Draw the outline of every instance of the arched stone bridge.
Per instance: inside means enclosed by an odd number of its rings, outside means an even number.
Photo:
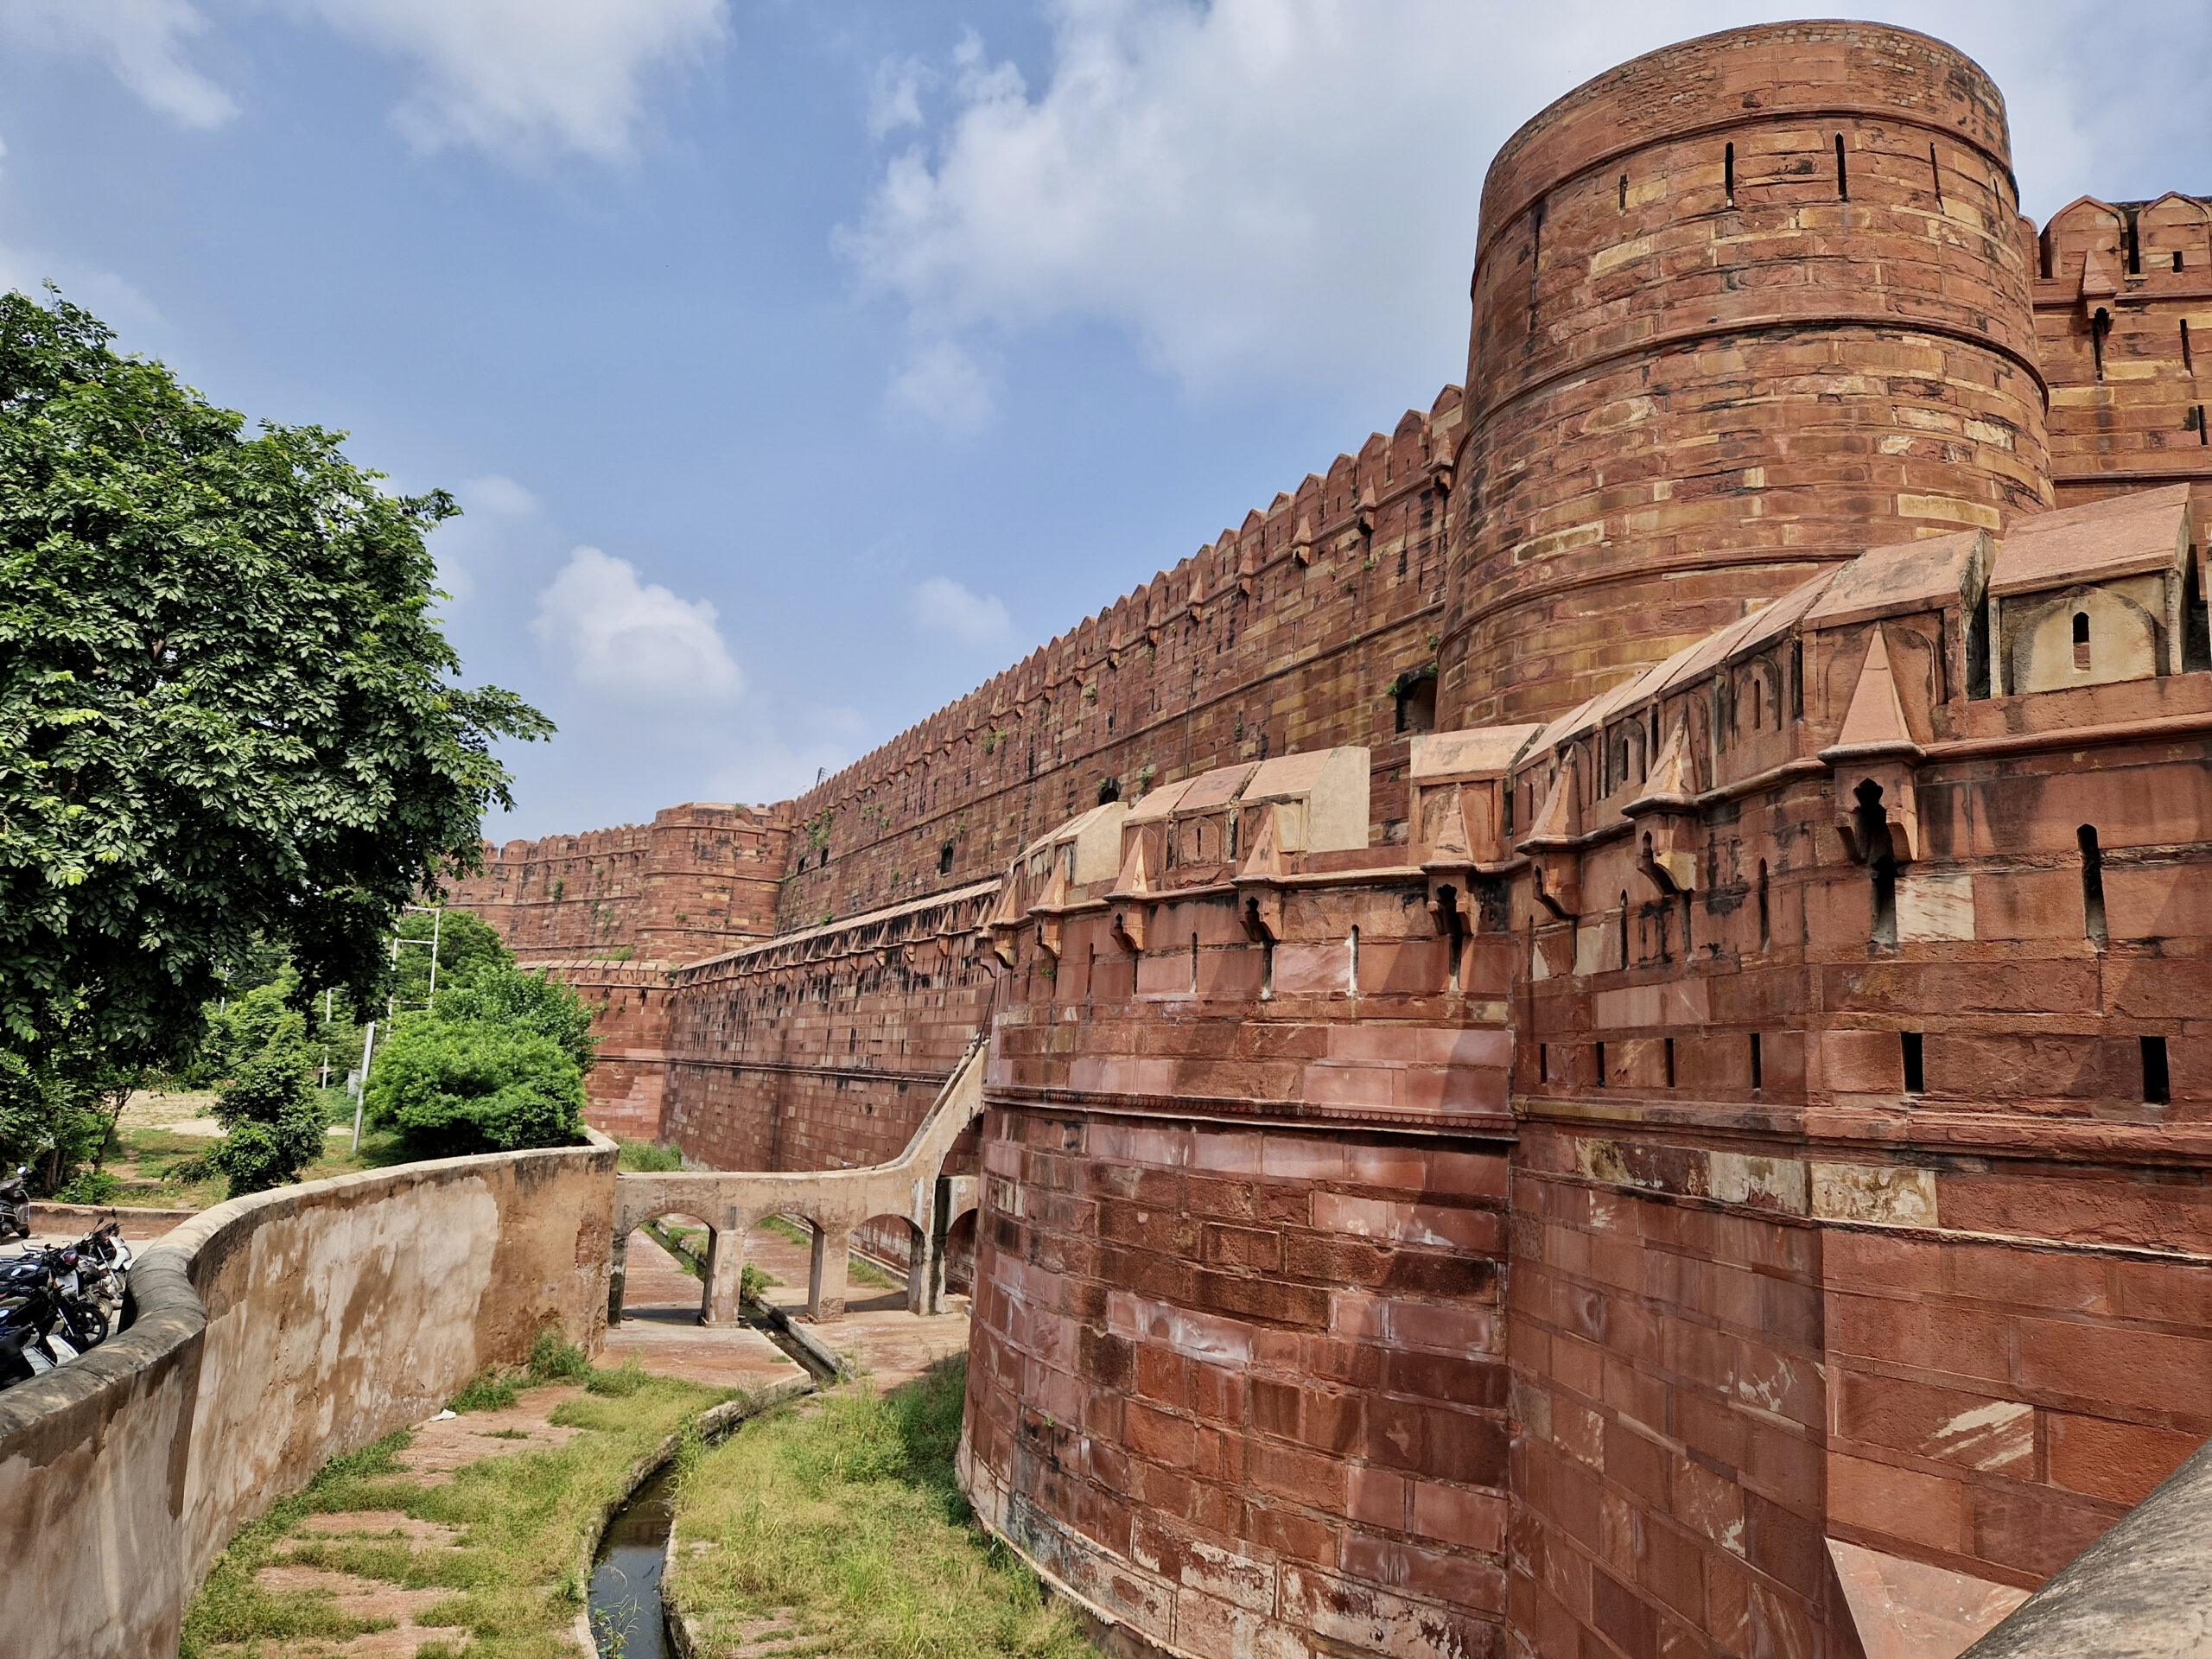
[[[978,1205],[979,1177],[943,1173],[953,1144],[982,1111],[982,1082],[988,1044],[979,1032],[899,1157],[880,1166],[823,1171],[622,1173],[617,1179],[609,1317],[621,1319],[626,1242],[632,1230],[664,1215],[678,1214],[702,1220],[709,1229],[709,1243],[701,1312],[702,1324],[737,1319],[746,1236],[752,1227],[773,1215],[793,1216],[806,1221],[813,1231],[807,1311],[816,1319],[839,1318],[845,1309],[852,1230],[870,1219],[890,1216],[912,1223],[919,1242],[909,1276],[909,1308],[918,1314],[941,1311],[947,1232],[956,1220]]]

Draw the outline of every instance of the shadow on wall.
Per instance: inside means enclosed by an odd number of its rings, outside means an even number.
[[[93,1659],[134,1659],[176,1650],[183,1610],[213,1560],[238,1528],[307,1482],[325,1462],[428,1416],[484,1367],[522,1360],[547,1322],[594,1349],[604,1330],[617,1147],[594,1134],[588,1146],[437,1160],[257,1194],[214,1207],[144,1249],[130,1277],[131,1327],[78,1362],[0,1395],[0,1630],[48,1632],[38,1650]]]

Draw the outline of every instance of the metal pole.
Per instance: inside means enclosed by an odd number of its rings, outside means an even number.
[[[365,1105],[365,1093],[377,1024],[372,1020],[365,1029],[359,1083],[356,1094],[356,1104],[351,1150],[353,1154],[358,1154]]]
[[[433,909],[433,926],[427,1007],[434,1009],[437,973],[440,931],[442,926],[442,907]]]

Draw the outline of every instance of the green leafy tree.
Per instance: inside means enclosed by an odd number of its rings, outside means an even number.
[[[175,1063],[191,1050],[227,969],[247,980],[273,950],[294,963],[302,1001],[327,984],[348,985],[365,1005],[378,1000],[393,918],[405,901],[479,860],[478,823],[490,803],[510,804],[507,773],[488,752],[493,738],[543,736],[550,723],[509,692],[458,684],[458,660],[433,615],[435,569],[424,532],[455,510],[446,494],[395,497],[340,453],[340,434],[245,421],[179,384],[162,364],[114,352],[111,330],[78,307],[0,294],[0,1039],[34,1074],[70,1045],[120,1067]]]
[[[426,1157],[572,1143],[581,1134],[584,1098],[582,1071],[558,1044],[538,1032],[479,1021],[417,1016],[403,1020],[389,1046],[375,1059],[366,1104],[373,1122],[397,1131],[410,1150]]]
[[[554,1042],[582,1075],[594,1065],[597,1042],[591,1032],[592,1012],[572,988],[542,972],[531,972],[506,963],[481,967],[448,992],[442,985],[436,1011],[438,1018],[454,1023],[478,1022],[532,1032]]]
[[[308,1065],[303,1052],[297,1046],[276,1044],[240,1064],[233,1078],[219,1093],[214,1114],[226,1128],[226,1137],[207,1156],[207,1164],[228,1178],[230,1196],[236,1197],[293,1181],[321,1153],[326,1130],[325,1116],[312,1091]]]
[[[595,1060],[589,1011],[570,988],[502,958],[480,961],[449,990],[442,984],[435,1010],[401,1016],[388,1044],[376,1056],[365,1104],[372,1122],[398,1132],[410,1150],[429,1157],[573,1143],[582,1132],[585,1075]]]
[[[429,999],[429,947],[435,933],[439,996],[468,977],[481,965],[510,963],[512,958],[495,930],[469,912],[448,909],[436,918],[416,910],[403,916],[397,931],[402,943],[397,955],[394,994],[403,1007],[422,1005]]]

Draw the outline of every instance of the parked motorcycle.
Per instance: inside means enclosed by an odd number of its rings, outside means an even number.
[[[120,1236],[119,1220],[111,1219],[73,1244],[29,1249],[0,1265],[0,1389],[50,1370],[105,1340],[120,1319],[131,1252]]]
[[[77,1257],[82,1294],[102,1311],[107,1330],[112,1332],[119,1319],[124,1298],[127,1273],[135,1258],[127,1243],[121,1238],[119,1217],[111,1217],[72,1247]]]
[[[64,1280],[49,1257],[60,1252],[32,1251],[0,1265],[0,1389],[49,1371],[83,1351],[71,1338],[74,1329],[64,1300]]]
[[[25,1166],[17,1166],[13,1174],[0,1182],[0,1239],[11,1229],[18,1236],[26,1237],[31,1235],[30,1209],[31,1202],[27,1185],[29,1170]]]

